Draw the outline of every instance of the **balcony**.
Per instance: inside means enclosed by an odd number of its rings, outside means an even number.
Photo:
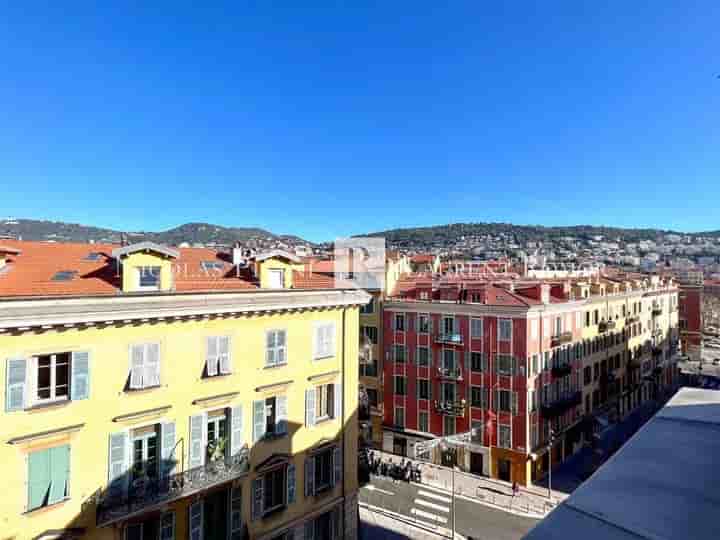
[[[458,401],[444,400],[437,400],[434,402],[435,410],[439,413],[447,416],[464,417],[465,414],[466,402],[465,400]]]
[[[662,313],[662,308],[659,306],[653,306],[651,311],[651,315],[654,317],[660,316]]]
[[[626,318],[625,321],[626,325],[634,324],[640,321],[640,317],[638,315],[634,315]]]
[[[448,333],[438,333],[435,337],[435,343],[441,344],[462,345],[463,343],[463,338],[461,333],[455,332]]]
[[[572,332],[565,332],[551,337],[551,347],[556,347],[568,343],[572,342],[573,337]]]
[[[598,329],[600,333],[603,333],[609,330],[611,330],[615,329],[616,325],[616,324],[614,320],[611,320],[607,321],[600,321],[598,325]]]
[[[556,400],[547,404],[541,405],[541,412],[545,418],[553,418],[558,416],[575,406],[582,404],[582,394],[579,390],[569,395]]]
[[[96,510],[96,520],[99,527],[126,519],[132,515],[160,509],[169,503],[234,480],[248,473],[249,469],[249,450],[247,446],[232,457],[212,461],[204,465],[167,476],[132,482],[127,490],[111,486],[95,494]]]
[[[461,369],[457,367],[438,367],[438,376],[442,379],[446,379],[455,380],[459,381],[463,379],[463,375]]]
[[[572,368],[571,364],[567,363],[563,363],[552,367],[551,370],[553,377],[563,377],[570,374],[572,372]]]

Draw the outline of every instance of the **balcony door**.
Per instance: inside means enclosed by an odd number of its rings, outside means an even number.
[[[456,367],[455,364],[455,351],[451,349],[443,349],[443,368],[446,370],[452,370]]]
[[[452,402],[456,402],[456,385],[453,383],[441,383],[441,397],[443,401]]]
[[[449,335],[449,334],[453,334],[455,333],[454,328],[454,318],[452,317],[444,317],[443,320],[443,333]]]
[[[228,536],[227,530],[228,522],[228,507],[229,509],[228,497],[229,491],[224,489],[207,495],[203,499],[203,540],[227,540]]]

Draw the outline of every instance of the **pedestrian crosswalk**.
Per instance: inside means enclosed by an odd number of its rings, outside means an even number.
[[[431,525],[442,525],[447,524],[451,508],[451,499],[443,494],[442,495],[436,492],[425,490],[420,490],[413,502],[414,505],[410,512],[416,520],[425,522]]]

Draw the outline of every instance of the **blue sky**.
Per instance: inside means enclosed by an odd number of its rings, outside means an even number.
[[[690,231],[720,228],[717,213],[720,183],[720,2],[595,2],[574,0],[561,2],[231,2],[205,7],[199,2],[143,2],[144,8],[101,7],[105,2],[54,3],[53,7],[19,3],[3,7],[0,18],[0,186],[0,216],[66,220],[130,230],[159,230],[190,221],[261,227],[318,240],[388,228],[465,221],[506,221],[524,224],[597,224],[659,227]]]

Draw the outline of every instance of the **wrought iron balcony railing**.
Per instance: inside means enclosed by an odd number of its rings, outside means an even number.
[[[560,398],[547,404],[543,404],[541,407],[541,411],[544,417],[549,418],[553,418],[562,414],[571,408],[581,404],[582,402],[582,394],[579,390],[566,396]]]
[[[554,347],[564,344],[572,342],[573,337],[572,332],[565,332],[551,337],[551,346]]]
[[[464,417],[465,413],[466,405],[466,401],[464,400],[459,401],[441,400],[435,400],[435,408],[438,413],[449,416]]]
[[[563,363],[552,367],[551,370],[553,377],[562,377],[568,375],[572,372],[572,368],[571,364],[567,363]]]
[[[462,380],[463,378],[462,370],[457,367],[438,367],[438,371],[439,377],[443,379]]]
[[[662,313],[662,308],[659,306],[653,306],[651,313],[653,317],[660,316]]]
[[[447,344],[462,345],[463,343],[463,337],[461,333],[457,332],[451,332],[447,333],[438,333],[435,337],[435,343]]]
[[[249,450],[246,446],[238,453],[228,458],[212,461],[202,466],[169,475],[145,479],[141,481],[128,482],[126,488],[110,486],[95,495],[97,526],[105,526],[133,515],[156,509],[169,503],[233,480],[249,472]],[[122,483],[121,478],[115,483]]]
[[[626,318],[625,321],[626,325],[633,324],[639,322],[640,318],[639,315],[634,315]]]

